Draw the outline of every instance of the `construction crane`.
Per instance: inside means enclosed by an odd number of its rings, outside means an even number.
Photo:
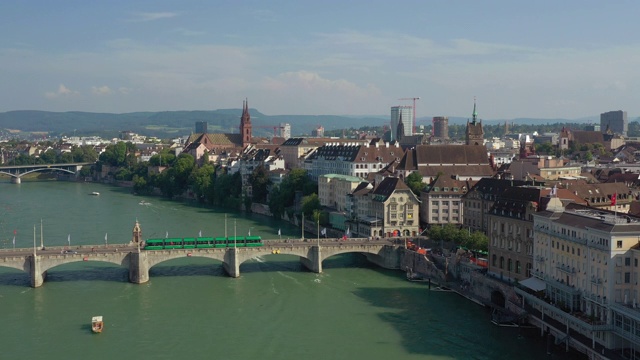
[[[419,97],[414,97],[410,98],[401,98],[398,100],[412,100],[413,102],[413,119],[412,124],[413,134],[417,133],[416,132],[416,100],[418,100],[421,98]]]
[[[278,136],[277,131],[282,128],[281,126],[263,125],[265,126],[256,125],[251,126],[255,128],[269,129],[273,129],[273,135],[274,137]]]

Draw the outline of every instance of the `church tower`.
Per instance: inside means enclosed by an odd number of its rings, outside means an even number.
[[[240,126],[239,128],[242,139],[242,146],[245,147],[250,145],[252,137],[252,126],[250,117],[248,104],[248,100],[243,101],[243,111],[241,117]]]
[[[400,113],[399,121],[397,126],[396,139],[397,142],[400,143],[404,137],[404,125],[402,119],[402,113]]]
[[[484,133],[481,121],[477,121],[477,117],[476,104],[475,97],[474,100],[474,105],[472,117],[472,122],[467,121],[466,136],[466,145],[484,145],[484,138],[483,140]]]

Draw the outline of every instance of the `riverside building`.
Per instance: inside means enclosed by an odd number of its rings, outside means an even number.
[[[640,256],[640,218],[574,204],[563,205],[559,198],[552,197],[545,211],[534,214],[534,266],[531,278],[522,281],[516,291],[522,298],[523,305],[532,323],[553,334],[558,340],[586,353],[605,353],[611,350],[624,358],[637,359],[640,354],[640,311],[638,307],[638,264]]]

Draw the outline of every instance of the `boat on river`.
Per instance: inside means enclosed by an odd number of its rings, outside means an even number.
[[[101,333],[103,329],[104,325],[103,318],[102,316],[95,316],[93,317],[92,318],[92,332],[95,333]]]
[[[96,191],[92,192],[91,191],[90,195],[96,196],[100,195],[100,193]]]

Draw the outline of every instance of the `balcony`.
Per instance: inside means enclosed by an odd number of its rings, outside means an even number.
[[[597,278],[594,276],[592,276],[591,280],[590,280],[592,284],[600,285],[603,282],[601,278]]]
[[[545,262],[546,260],[546,258],[544,256],[538,255],[536,256],[535,257],[535,261],[538,262]]]
[[[559,270],[572,275],[576,273],[575,267],[572,267],[568,265],[564,265],[558,265],[555,267]]]

